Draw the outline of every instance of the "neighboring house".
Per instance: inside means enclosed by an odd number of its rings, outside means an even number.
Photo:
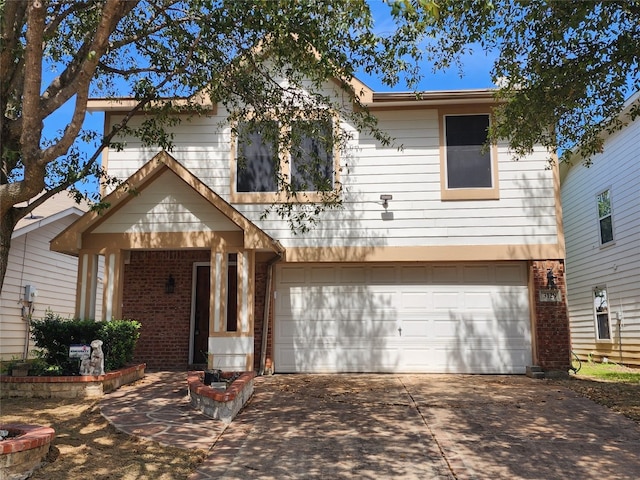
[[[591,356],[598,361],[607,358],[612,361],[640,367],[640,119],[636,119],[617,132],[605,135],[603,151],[592,158],[590,168],[579,162],[562,170],[561,187],[567,247],[567,279],[572,348],[583,360]],[[640,100],[640,91],[629,99],[620,119],[627,122],[631,106]]]
[[[29,342],[29,315],[34,319],[40,319],[44,317],[47,310],[64,317],[73,317],[76,310],[76,296],[78,261],[74,257],[51,251],[49,244],[52,239],[85,213],[88,207],[84,204],[80,205],[65,192],[61,192],[34,209],[29,215],[18,222],[12,236],[7,269],[3,289],[0,295],[0,359],[25,358],[34,347]],[[95,294],[98,303],[96,315],[101,317],[101,287]]]
[[[123,151],[107,150],[102,159],[109,174],[127,180],[136,195],[119,188],[106,198],[112,207],[102,215],[90,212],[55,239],[51,248],[81,257],[81,269],[90,270],[98,257],[105,257],[104,316],[133,318],[143,323],[135,359],[153,368],[182,369],[209,361],[209,367],[237,370],[253,369],[280,372],[422,372],[521,373],[534,364],[547,371],[568,371],[570,349],[564,287],[564,249],[557,169],[549,167],[545,150],[515,162],[504,144],[482,149],[494,99],[490,90],[426,92],[419,98],[410,93],[375,93],[357,84],[383,129],[405,147],[385,146],[341,119],[340,127],[353,135],[348,149],[330,154],[321,152],[327,184],[343,197],[343,208],[322,212],[319,224],[305,234],[294,235],[285,221],[272,214],[262,218],[266,206],[283,199],[273,189],[273,172],[260,153],[263,141],[255,135],[250,143],[234,136],[221,107],[212,107],[210,113],[175,127],[172,153],[151,151],[129,138]],[[91,109],[106,112],[106,130],[121,119],[127,105],[123,101],[92,100]],[[300,185],[306,180],[299,168],[305,157],[283,157],[281,169]],[[83,277],[79,315],[87,315],[93,278]],[[561,292],[546,289],[548,271]],[[246,168],[238,168],[237,151],[246,156]],[[309,138],[302,142],[309,150],[318,146]]]

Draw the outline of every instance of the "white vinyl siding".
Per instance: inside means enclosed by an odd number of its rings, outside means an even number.
[[[36,287],[37,293],[34,303],[33,319],[42,319],[48,310],[63,317],[73,318],[75,313],[75,302],[77,271],[78,262],[76,257],[50,251],[49,244],[50,240],[73,222],[78,216],[70,215],[16,237],[12,241],[9,257],[7,272],[0,300],[0,352],[2,359],[10,359],[14,357],[23,357],[26,323],[21,316],[21,302],[25,284]],[[100,318],[100,301],[95,318]],[[99,298],[101,298],[102,287],[99,283],[98,292]],[[100,281],[103,268],[99,268]],[[34,349],[32,344],[30,350]]]
[[[526,365],[531,364],[531,341],[526,270],[524,263],[489,264],[333,265],[309,265],[281,266],[277,269],[274,342],[275,348],[274,360],[276,372],[401,372],[448,373],[524,373]]]
[[[118,210],[118,215],[108,218],[95,229],[95,233],[170,232],[201,231],[236,231],[241,229],[214,207],[177,176],[171,172],[165,172],[148,187],[144,189],[128,203]]]
[[[597,360],[605,356],[614,361],[640,366],[640,143],[640,121],[636,120],[623,130],[612,135],[606,140],[603,153],[594,157],[590,168],[577,164],[568,173],[563,182],[562,191],[564,226],[567,249],[567,269],[568,301],[571,325],[572,348],[585,358],[591,353]],[[597,194],[608,188],[612,194],[614,213],[615,243],[600,247],[597,209],[594,203]],[[596,342],[596,337],[593,307],[593,289],[600,285],[606,285],[610,306],[611,342]]]
[[[272,214],[261,220],[267,204],[240,204],[234,206],[286,247],[355,246],[514,245],[557,244],[558,232],[552,170],[547,168],[547,152],[539,151],[515,162],[505,145],[498,145],[500,200],[441,202],[438,112],[436,108],[411,110],[375,112],[379,119],[380,128],[396,139],[394,146],[384,147],[369,135],[357,133],[349,124],[341,125],[354,136],[350,148],[340,154],[340,179],[343,189],[343,208],[322,213],[320,224],[304,235],[294,235],[285,221]],[[198,118],[176,127],[176,144],[171,154],[218,194],[228,200],[230,193],[231,135],[228,127],[220,130],[220,121],[224,119],[224,112],[219,112],[218,116]],[[110,151],[108,157],[109,173],[126,179],[156,153],[138,148],[139,142],[127,141],[127,149],[121,152]],[[392,220],[385,219],[380,201],[380,194],[393,194],[388,210],[393,216]]]

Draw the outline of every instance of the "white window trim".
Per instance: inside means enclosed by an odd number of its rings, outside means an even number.
[[[596,229],[598,237],[598,241],[600,248],[605,248],[614,245],[616,242],[615,230],[614,217],[614,210],[612,190],[611,186],[607,186],[607,187],[597,192],[595,196],[596,206],[595,204],[596,214]],[[609,195],[611,211],[609,215],[611,218],[612,240],[606,243],[602,243],[602,236],[600,224],[601,219],[606,217],[599,217],[598,201],[598,197],[606,192],[609,192]]]
[[[597,285],[592,288],[591,293],[591,298],[593,314],[594,322],[594,335],[596,343],[606,343],[608,344],[613,343],[613,335],[611,317],[611,311],[609,301],[609,293],[608,289],[606,285]],[[609,338],[599,338],[598,321],[598,314],[596,310],[594,301],[595,295],[595,290],[604,290],[606,293],[608,310],[607,312],[608,322]]]

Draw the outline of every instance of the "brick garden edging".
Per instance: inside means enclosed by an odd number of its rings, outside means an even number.
[[[42,463],[49,451],[51,443],[55,436],[55,431],[51,428],[38,425],[18,424],[0,424],[0,430],[8,430],[10,433],[20,435],[15,437],[10,437],[0,442],[0,478],[15,479],[21,479],[28,478],[33,471]]]
[[[187,379],[190,402],[192,406],[211,418],[218,419],[225,423],[230,423],[237,414],[252,395],[254,390],[254,382],[255,372],[244,372],[236,379],[229,386],[225,391],[220,391],[204,384],[203,382],[204,376],[204,371],[189,371]]]
[[[16,377],[5,375],[0,375],[0,398],[22,397],[29,398],[98,398],[109,392],[116,390],[121,386],[143,378],[146,366],[144,363],[108,372],[104,375],[94,376],[36,376]]]

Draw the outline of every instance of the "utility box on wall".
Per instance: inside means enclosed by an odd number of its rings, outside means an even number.
[[[35,286],[31,285],[25,285],[24,290],[24,299],[22,299],[26,302],[31,302],[35,301],[35,297],[37,296],[37,290]]]

